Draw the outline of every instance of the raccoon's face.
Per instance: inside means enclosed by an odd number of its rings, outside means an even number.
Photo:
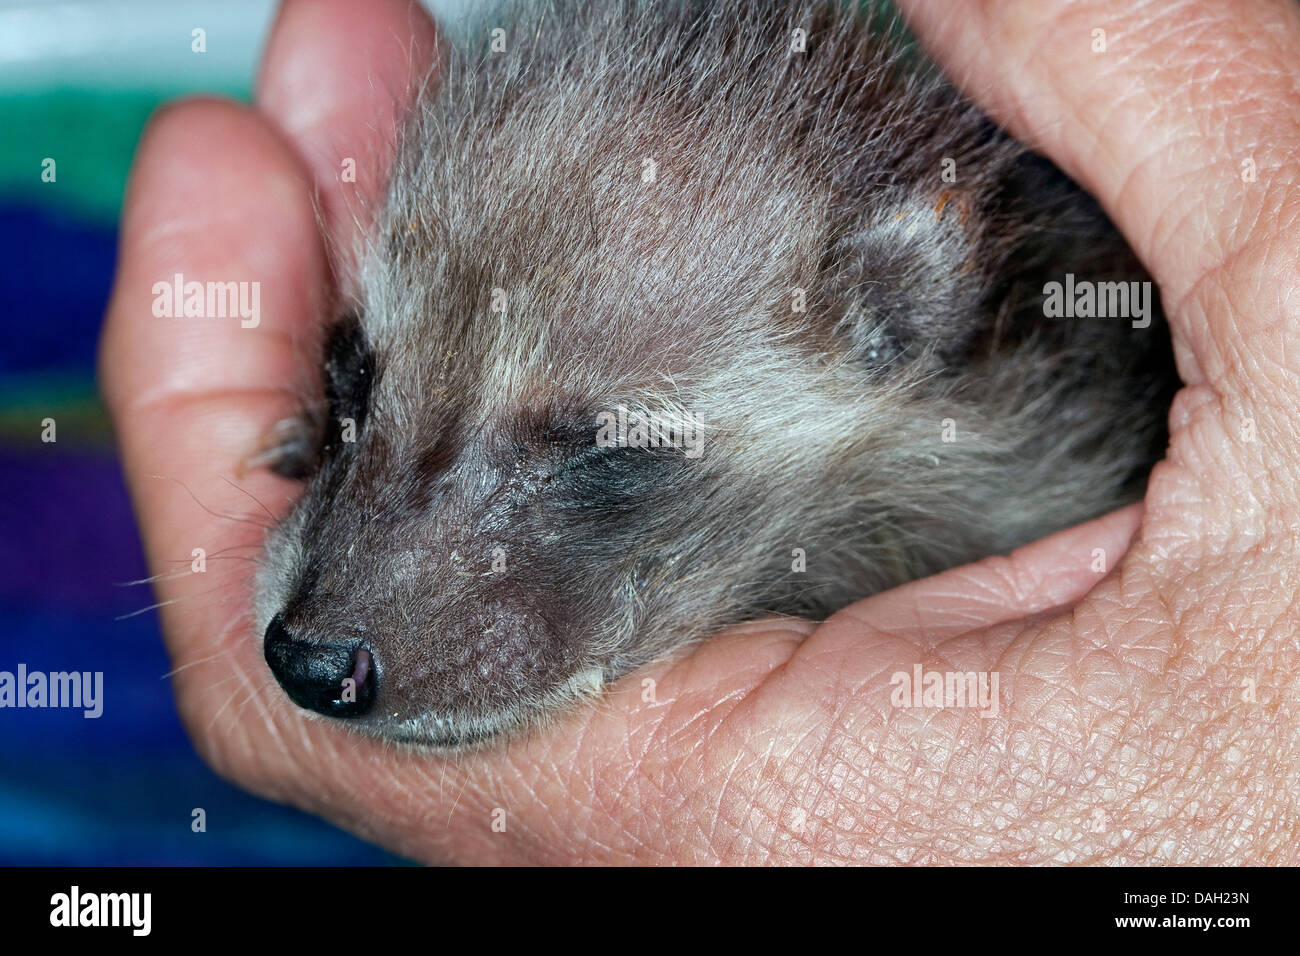
[[[809,236],[760,213],[752,219],[719,214],[707,244],[696,234],[661,248],[673,267],[650,269],[622,254],[581,252],[550,268],[502,254],[499,278],[470,267],[472,239],[437,253],[416,235],[390,235],[387,255],[371,274],[364,316],[334,326],[325,363],[326,397],[303,498],[272,536],[259,587],[265,657],[284,690],[299,705],[385,739],[445,748],[468,747],[535,720],[680,644],[767,609],[819,613],[831,588],[841,599],[886,582],[866,566],[886,567],[892,557],[867,546],[871,526],[859,521],[871,495],[902,491],[890,469],[927,450],[916,438],[915,384],[900,366],[891,370],[888,338],[838,332],[849,306],[827,292],[839,278],[815,220]],[[791,311],[789,289],[800,268],[811,277],[805,310]],[[433,283],[418,283],[396,265],[424,255]],[[867,374],[855,353],[871,341],[882,366]],[[808,549],[819,556],[811,574],[800,556]],[[874,493],[857,487],[874,473]],[[854,456],[880,459],[864,469]],[[732,249],[719,268],[719,245]]]

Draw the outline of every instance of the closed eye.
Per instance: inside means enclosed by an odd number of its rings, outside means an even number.
[[[543,481],[550,482],[591,466],[609,453],[623,450],[616,447],[604,447],[596,444],[596,429],[584,429],[576,427],[567,427],[562,430],[556,429],[547,432],[539,443],[538,453],[542,460]]]
[[[569,457],[550,472],[545,479],[559,495],[571,498],[574,505],[636,509],[647,506],[659,498],[670,484],[684,473],[681,456],[665,450],[619,446],[603,447],[591,445],[578,454]]]
[[[534,441],[535,453],[541,457],[541,480],[555,488],[557,493],[596,500],[652,494],[669,478],[681,470],[680,453],[671,447],[635,447],[624,445],[597,444],[601,428],[594,418],[589,423],[573,418],[566,421],[553,421],[540,431]]]

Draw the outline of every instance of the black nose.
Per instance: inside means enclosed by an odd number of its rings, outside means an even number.
[[[377,682],[376,666],[373,657],[360,640],[326,643],[301,640],[291,636],[278,614],[267,628],[264,645],[265,657],[273,673],[290,698],[301,707],[333,717],[354,717],[366,713],[373,704]]]

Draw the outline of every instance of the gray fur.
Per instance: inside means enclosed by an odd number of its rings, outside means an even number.
[[[1067,273],[1111,282],[1147,278],[1098,209],[1053,170],[995,129],[891,34],[894,22],[864,23],[823,3],[614,1],[587,5],[547,4],[484,18],[471,34],[507,29],[507,51],[455,60],[437,93],[424,98],[403,137],[386,207],[365,262],[359,316],[369,361],[356,443],[341,442],[319,406],[308,411],[328,446],[294,463],[311,474],[299,504],[270,538],[257,601],[259,632],[277,615],[301,639],[361,635],[379,664],[378,705],[348,725],[386,739],[446,748],[470,745],[526,725],[637,666],[731,623],[772,611],[821,616],[880,589],[1014,547],[1136,499],[1160,451],[1172,374],[1163,324],[1135,330],[1125,319],[1044,319],[1042,285]],[[703,422],[705,452],[693,460],[674,448],[595,450],[595,415],[622,406]],[[789,51],[794,28],[807,29],[807,53]],[[943,159],[956,160],[956,183],[941,180]],[[505,315],[492,311],[493,289],[505,290]],[[806,552],[806,572],[792,571],[794,548]],[[941,440],[949,418],[958,440]]]

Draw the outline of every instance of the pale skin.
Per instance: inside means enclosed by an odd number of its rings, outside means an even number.
[[[1300,858],[1300,170],[1300,8],[1288,0],[1079,0],[909,0],[901,5],[928,48],[966,90],[1014,132],[1048,154],[1101,201],[1160,284],[1184,384],[1171,413],[1172,443],[1141,504],[1019,550],[863,600],[821,625],[788,621],[750,625],[617,682],[604,701],[533,735],[457,761],[395,751],[302,716],[276,687],[249,626],[249,573],[263,530],[204,510],[268,517],[228,480],[282,515],[298,486],[241,465],[274,422],[293,412],[292,382],[350,266],[330,267],[326,249],[346,247],[380,194],[393,124],[438,49],[432,23],[402,0],[288,1],[269,41],[254,108],[203,99],[168,107],[150,125],[137,157],[122,224],[120,262],[99,367],[157,586],[179,709],[200,751],[220,773],[257,793],[306,808],[413,859],[456,862],[1297,863]],[[153,318],[151,285],[178,272],[201,279],[261,279],[262,326]],[[890,676],[921,662],[927,669],[999,672],[1000,714],[892,708]],[[213,555],[204,574],[185,574],[198,547]],[[357,183],[340,183],[341,161],[357,158]],[[1108,49],[1092,50],[1100,27]]]

